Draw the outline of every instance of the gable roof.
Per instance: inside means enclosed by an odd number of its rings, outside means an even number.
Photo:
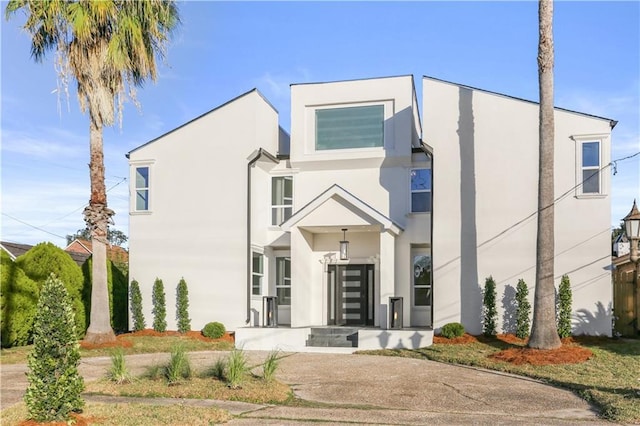
[[[133,149],[124,156],[129,159],[131,153],[132,153],[163,138],[168,135],[200,119],[205,116],[214,112],[246,96],[254,92],[262,98],[265,102],[268,105],[278,114],[277,109],[269,101],[257,88],[253,88],[253,89],[241,94],[206,112],[159,136]]]
[[[456,86],[463,88],[485,93],[510,99],[532,104],[539,105],[539,102],[532,101],[527,99],[517,97],[501,93],[478,88],[445,80],[425,75],[423,75],[423,79],[427,79],[439,82]],[[580,115],[587,117],[608,121],[612,130],[617,125],[618,121],[608,118],[582,112],[554,106],[554,110],[562,111]]]
[[[6,252],[10,257],[13,260],[29,251],[33,247],[32,245],[1,241],[0,244],[0,248]]]
[[[64,249],[75,261],[84,263],[92,254],[92,241],[81,238],[76,238]],[[128,262],[129,253],[124,248],[115,245],[107,244],[107,258],[112,261],[124,262]],[[81,251],[78,250],[73,246],[77,244],[81,246]]]
[[[322,193],[308,203],[294,214],[287,220],[281,224],[282,231],[288,231],[304,218],[327,202],[332,199],[339,199],[345,202],[357,212],[370,218],[382,226],[382,228],[389,231],[396,236],[404,230],[389,218],[372,207],[337,184],[334,184]]]

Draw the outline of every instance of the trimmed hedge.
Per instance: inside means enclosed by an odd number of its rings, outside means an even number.
[[[451,323],[446,323],[441,329],[441,336],[450,339],[463,336],[465,332],[464,326],[462,324],[455,322]]]
[[[51,273],[54,273],[63,283],[69,295],[74,313],[76,329],[79,337],[84,335],[86,330],[86,310],[83,300],[83,289],[84,279],[81,268],[78,266],[68,253],[51,243],[47,242],[36,245],[23,255],[16,259],[16,263],[32,281],[36,281],[40,290]]]
[[[201,332],[204,336],[209,338],[216,339],[222,337],[226,331],[225,327],[222,323],[218,322],[210,322],[205,325]]]
[[[0,303],[1,307],[0,326],[1,348],[26,345],[32,342],[32,328],[38,300],[39,289],[37,283],[30,279],[11,259],[7,252],[1,251],[0,256],[0,268],[2,272],[0,276]]]
[[[111,325],[115,332],[124,332],[128,331],[128,285],[127,278],[119,268],[111,261],[107,259],[107,279],[109,298]],[[82,270],[84,277],[83,300],[87,312],[86,321],[87,328],[90,315],[91,307],[92,275],[92,256],[82,265]]]
[[[497,319],[496,296],[496,284],[491,275],[486,279],[483,297],[483,334],[486,336],[495,336],[497,333]]]
[[[178,329],[179,333],[185,333],[191,330],[191,320],[189,316],[188,310],[189,306],[188,293],[188,289],[186,281],[182,278],[179,282],[176,291],[177,294],[176,299],[176,317]]]
[[[572,333],[572,291],[570,281],[568,275],[563,275],[559,287],[557,298],[557,330],[560,338],[570,337]]]
[[[152,299],[152,306],[153,304],[152,312],[154,316],[153,326],[153,330],[160,332],[165,332],[167,327],[166,314],[166,298],[163,283],[161,279],[157,278],[156,279],[153,286]]]
[[[130,303],[131,313],[133,321],[133,331],[140,331],[145,329],[146,323],[143,312],[141,291],[139,285],[139,284],[136,280],[132,280],[130,287]]]

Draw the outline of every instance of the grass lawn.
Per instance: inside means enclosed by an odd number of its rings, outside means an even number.
[[[476,342],[461,344],[435,344],[429,347],[415,350],[392,350],[362,351],[358,353],[427,359],[442,362],[480,367],[535,378],[550,384],[572,390],[586,400],[593,403],[600,408],[603,417],[619,422],[640,424],[640,340],[617,340],[606,338],[592,338],[587,337],[574,339],[580,346],[590,349],[593,353],[593,357],[585,362],[577,364],[551,365],[517,365],[491,359],[489,355],[524,344],[508,343],[498,339],[480,339]]]
[[[176,335],[166,335],[161,337],[139,333],[128,333],[118,336],[118,341],[123,349],[125,355],[149,353],[166,353],[171,352],[171,348],[177,343],[181,344],[187,352],[214,350],[232,350],[234,346],[233,342],[229,339],[195,339],[191,336],[175,334]],[[33,346],[24,346],[0,350],[0,364],[25,364],[27,361],[27,355]],[[82,358],[93,357],[110,356],[113,351],[113,347],[102,347],[89,349],[81,348],[81,354]]]

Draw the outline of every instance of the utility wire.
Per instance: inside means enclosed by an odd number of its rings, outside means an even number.
[[[14,220],[25,225],[35,229],[54,236],[60,238],[66,238],[66,237],[53,233],[34,225],[30,224],[12,216],[3,212],[2,211],[2,215]]]

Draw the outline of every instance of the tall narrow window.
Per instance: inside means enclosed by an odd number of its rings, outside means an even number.
[[[278,298],[278,305],[291,305],[291,259],[288,257],[276,257],[276,294]]]
[[[582,194],[600,194],[600,142],[595,141],[591,142],[582,142]]]
[[[320,109],[316,110],[316,150],[325,150],[372,147],[382,147],[384,143],[384,105],[371,105],[366,106]]]
[[[264,273],[264,267],[263,269],[264,261],[264,256],[260,253],[256,252],[252,252],[252,295],[262,295],[262,284]]]
[[[413,258],[413,300],[414,306],[431,306],[431,261],[430,256],[424,255],[415,255]]]
[[[145,211],[149,210],[149,167],[136,167],[135,180],[135,205],[137,211]]]
[[[293,205],[293,180],[292,176],[272,177],[272,212],[271,225],[279,225],[291,217]]]
[[[411,169],[411,212],[430,212],[432,203],[431,190],[432,186],[431,177],[431,169],[421,168],[423,169]]]

